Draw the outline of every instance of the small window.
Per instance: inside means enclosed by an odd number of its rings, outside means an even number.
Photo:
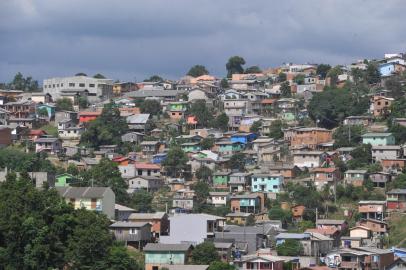
[[[75,87],[75,83],[69,83],[69,87]]]
[[[79,83],[79,87],[85,87],[85,83]]]
[[[95,84],[89,84],[89,85],[90,88],[94,88],[95,86]]]

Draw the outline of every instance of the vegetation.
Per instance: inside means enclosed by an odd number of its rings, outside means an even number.
[[[194,115],[197,119],[198,125],[205,127],[210,125],[210,124],[213,120],[213,115],[212,113],[206,105],[206,104],[205,100],[198,100],[191,105],[189,110],[189,114]]]
[[[73,111],[73,104],[71,99],[67,98],[61,98],[56,101],[56,111]]]
[[[296,240],[292,239],[286,239],[283,243],[276,246],[276,248],[278,256],[297,256],[301,254],[303,249],[303,248],[300,242]]]
[[[194,77],[198,77],[200,76],[209,74],[209,73],[205,66],[201,65],[196,65],[192,67],[191,67],[187,74],[188,75]]]
[[[144,80],[144,82],[163,82],[164,80],[163,78],[157,75],[152,75],[152,76]]]
[[[217,128],[218,128],[223,131],[227,131],[228,129],[229,118],[226,113],[221,113],[215,118],[214,122],[214,126]]]
[[[12,81],[7,85],[7,88],[15,90],[20,90],[30,92],[39,90],[39,85],[37,80],[33,80],[32,76],[24,77],[22,73],[18,72],[14,77]]]
[[[191,255],[192,262],[195,264],[202,265],[208,265],[214,262],[219,260],[219,256],[213,243],[208,241],[200,244],[196,246]]]
[[[152,203],[153,199],[153,195],[149,192],[144,190],[138,190],[140,191],[135,191],[130,197],[129,202],[129,206],[133,208],[134,210],[138,212],[145,213],[152,212],[153,210]]]
[[[244,73],[244,71],[243,64],[244,66],[246,62],[245,62],[244,58],[243,58],[239,56],[234,56],[230,58],[229,59],[226,65],[227,75],[228,79],[232,77],[232,74],[240,74]]]
[[[291,88],[289,84],[290,83],[286,81],[281,84],[280,89],[281,97],[286,98],[288,98],[292,96],[291,92]]]
[[[146,114],[156,115],[160,114],[161,110],[161,107],[159,101],[155,100],[144,100],[140,105],[140,109],[142,113],[148,113]]]
[[[345,126],[340,126],[334,131],[333,136],[334,141],[335,139],[334,146],[335,147],[337,148],[342,147],[348,147],[355,146],[359,145],[362,141],[362,137],[361,137],[364,132],[364,130],[363,126],[352,125],[349,125]]]
[[[249,74],[255,74],[262,73],[262,70],[257,66],[251,66],[247,68],[244,72],[244,73]]]
[[[176,177],[177,176],[185,169],[188,159],[186,155],[183,151],[179,146],[173,145],[169,150],[167,154],[167,156],[163,164],[165,168],[168,173],[168,175]]]

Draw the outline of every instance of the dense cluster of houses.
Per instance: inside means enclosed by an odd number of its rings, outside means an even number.
[[[388,213],[395,211],[402,212],[406,211],[406,189],[387,190],[387,184],[406,168],[406,145],[400,145],[386,127],[375,124],[374,120],[389,112],[394,100],[386,90],[370,95],[370,109],[368,114],[348,116],[343,122],[344,126],[361,125],[368,131],[362,135],[362,143],[371,145],[372,162],[381,164],[382,171],[372,173],[362,168],[343,172],[333,164],[333,160],[340,159],[344,162],[350,160],[353,147],[334,148],[333,130],[318,127],[300,126],[301,120],[309,117],[305,105],[314,94],[320,92],[330,84],[330,80],[316,75],[317,65],[303,64],[288,64],[257,74],[234,74],[228,80],[229,89],[221,87],[219,78],[209,75],[197,77],[186,76],[177,81],[130,83],[116,83],[108,79],[98,79],[82,76],[46,79],[43,83],[43,92],[29,93],[16,90],[0,90],[0,148],[19,142],[32,142],[35,153],[45,152],[67,165],[74,164],[80,170],[86,170],[99,163],[103,157],[115,162],[128,185],[128,194],[143,190],[154,193],[167,186],[172,196],[165,212],[138,213],[133,209],[115,203],[115,195],[110,187],[74,187],[75,177],[67,173],[58,175],[42,172],[31,172],[38,188],[45,182],[56,188],[59,194],[76,207],[103,212],[112,220],[111,229],[117,239],[142,250],[145,254],[146,270],[157,270],[163,267],[174,270],[173,265],[187,265],[186,269],[208,269],[203,266],[189,265],[191,252],[195,246],[206,241],[212,241],[223,261],[232,263],[239,269],[270,269],[283,270],[283,262],[292,262],[297,268],[320,269],[314,266],[323,261],[327,268],[350,269],[392,269],[405,264],[403,249],[384,249],[382,239],[388,235],[389,229],[387,221]],[[333,189],[337,184],[363,186],[367,178],[387,195],[384,201],[359,201],[357,212],[361,215],[355,226],[350,226],[346,220],[324,219],[316,216],[316,226],[301,233],[292,233],[284,229],[280,220],[270,220],[268,216],[267,200],[276,198],[288,183],[308,185],[312,184],[320,191],[327,186]],[[102,145],[97,149],[89,149],[79,145],[79,141],[89,122],[98,118],[104,105],[112,100],[128,123],[128,132],[121,136],[121,141],[133,145],[135,150],[125,155],[119,154],[119,145]],[[206,202],[217,207],[227,207],[229,212],[225,217],[193,212],[197,198],[191,184],[196,181],[196,174],[203,166],[213,171],[209,181],[211,189]],[[183,175],[176,178],[168,177],[164,164],[170,144],[164,129],[174,129],[179,136],[175,137],[188,158],[189,178]],[[229,120],[226,131],[200,125],[196,116],[188,113],[188,109],[194,102],[202,100],[209,107],[225,113]],[[404,55],[385,55],[378,68],[383,79],[405,71],[406,65]],[[156,116],[141,112],[135,101],[156,100],[167,117],[160,121],[161,125],[151,129],[150,124],[158,121]],[[292,239],[301,243],[303,248],[298,256],[277,256],[276,247]],[[84,110],[75,105],[72,111],[56,110],[55,101],[62,98],[70,99],[74,105],[79,97],[84,97],[92,105]],[[351,68],[366,69],[366,64],[362,62],[342,67],[343,73],[338,76],[337,87],[352,79]],[[294,220],[303,220],[305,206],[287,202],[282,208],[291,212]],[[229,166],[230,159],[239,152],[245,156],[245,170],[231,170]],[[279,73],[285,73],[293,97],[281,97],[281,84],[278,80]],[[276,121],[284,121],[283,138],[274,138],[270,135]],[[40,127],[46,124],[54,125],[59,136],[50,136]],[[208,149],[204,149],[201,144],[208,137],[215,143]],[[395,118],[396,123],[406,127],[405,118]],[[293,79],[299,75],[303,76],[305,81],[298,83]],[[259,121],[262,125],[254,132],[251,127]],[[5,179],[6,170],[0,173],[0,181]],[[79,153],[81,157],[79,161],[72,158]]]

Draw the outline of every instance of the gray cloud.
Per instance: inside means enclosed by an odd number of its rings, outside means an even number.
[[[225,63],[231,55],[242,55],[249,65],[259,65],[264,68],[287,62],[327,62],[332,64],[347,63],[358,59],[380,57],[386,52],[406,51],[406,36],[404,32],[406,6],[402,0],[355,0],[309,0],[305,1],[291,0],[258,1],[222,0],[150,0],[146,1],[134,0],[109,1],[105,0],[15,0],[0,2],[0,81],[9,81],[18,70],[39,80],[52,76],[66,76],[81,71],[91,74],[99,72],[116,79],[127,80],[142,79],[155,73],[170,78],[179,78],[194,64],[205,64],[212,73],[221,76],[225,74]]]

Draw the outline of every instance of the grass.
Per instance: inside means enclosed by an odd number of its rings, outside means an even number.
[[[54,126],[50,124],[49,124],[42,126],[40,129],[44,130],[47,134],[52,136],[54,137],[58,137],[58,131],[57,127]]]
[[[397,246],[401,247],[406,248],[406,215],[404,214],[394,214],[390,217],[389,222],[389,229],[390,227],[389,236],[389,247],[393,246]]]

